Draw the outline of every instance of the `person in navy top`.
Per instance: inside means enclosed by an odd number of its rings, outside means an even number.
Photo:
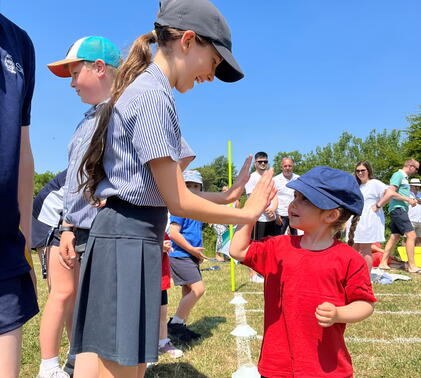
[[[80,283],[76,301],[72,335],[72,353],[94,352],[99,355],[100,376],[129,377],[143,377],[147,362],[157,361],[161,294],[161,270],[162,246],[168,208],[173,215],[214,223],[246,223],[256,221],[274,194],[271,170],[264,175],[243,208],[239,209],[217,205],[234,202],[243,193],[252,157],[247,159],[235,184],[226,192],[194,194],[187,189],[182,174],[181,135],[172,87],[183,93],[193,88],[194,84],[213,80],[215,76],[225,82],[235,82],[244,76],[231,52],[231,36],[227,23],[214,5],[207,0],[165,0],[160,3],[160,9],[153,31],[139,37],[132,46],[128,57],[118,70],[111,97],[100,116],[95,134],[82,162],[79,172],[85,193],[96,203],[106,203],[93,222],[81,267]],[[156,54],[152,59],[151,43],[158,43]]]
[[[0,177],[0,213],[3,215],[0,220],[0,377],[18,377],[19,373],[22,330],[22,325],[38,312],[35,290],[30,274],[31,267],[25,257],[25,243],[29,246],[31,238],[31,220],[34,166],[30,144],[28,127],[30,123],[31,103],[34,88],[35,64],[34,48],[30,39],[26,32],[0,14]]]

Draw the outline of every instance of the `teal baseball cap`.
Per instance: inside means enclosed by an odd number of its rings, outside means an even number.
[[[62,77],[69,77],[71,76],[68,70],[68,64],[73,62],[84,61],[88,61],[93,62],[99,59],[103,60],[106,64],[117,68],[121,62],[121,55],[119,49],[109,40],[103,37],[97,36],[87,36],[79,39],[70,47],[65,58],[66,59],[51,63],[47,65],[51,72],[57,76]]]

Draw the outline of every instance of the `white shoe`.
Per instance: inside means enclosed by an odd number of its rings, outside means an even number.
[[[47,371],[41,373],[40,371],[37,377],[38,378],[70,378],[70,376],[59,367],[55,367],[55,368],[47,370]]]
[[[250,278],[250,280],[251,282],[256,283],[264,283],[264,278],[259,275],[255,275]]]

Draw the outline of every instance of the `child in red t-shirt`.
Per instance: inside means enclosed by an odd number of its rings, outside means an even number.
[[[287,210],[291,227],[303,230],[305,235],[299,236],[284,235],[251,242],[252,224],[238,227],[231,243],[230,255],[255,270],[265,278],[264,291],[265,302],[264,335],[258,368],[261,375],[265,377],[352,377],[353,373],[351,359],[344,342],[345,324],[361,321],[372,314],[375,300],[365,260],[351,247],[337,240],[337,235],[351,215],[360,215],[363,208],[363,198],[355,179],[348,173],[327,167],[317,167],[286,185],[295,190],[295,198]],[[351,243],[359,216],[354,216],[349,238]]]

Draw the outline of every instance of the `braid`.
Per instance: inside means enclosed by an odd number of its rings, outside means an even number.
[[[360,219],[360,216],[356,215],[354,215],[352,219],[352,220],[348,236],[348,244],[349,246],[353,246],[354,242],[354,235],[356,227]]]

